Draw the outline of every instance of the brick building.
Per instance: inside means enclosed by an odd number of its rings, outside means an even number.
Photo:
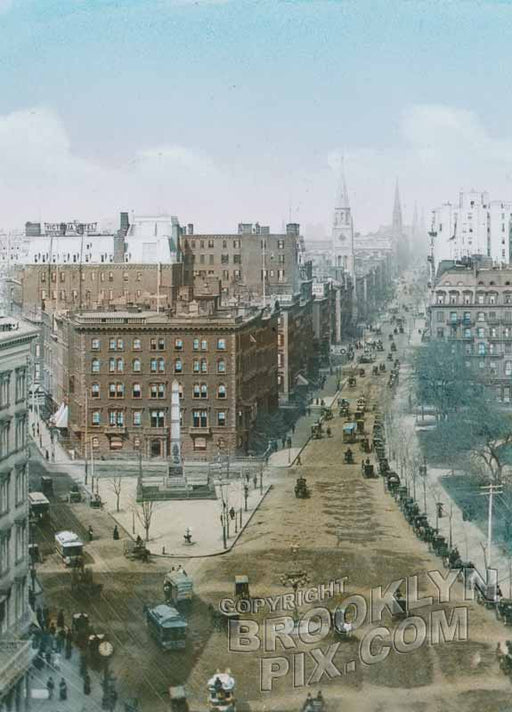
[[[280,234],[271,233],[269,228],[255,224],[239,224],[237,234],[194,234],[192,225],[188,226],[186,235],[181,236],[180,245],[184,266],[184,282],[190,284],[199,277],[215,277],[220,280],[224,299],[231,297],[246,300],[271,294],[295,294],[300,288],[301,239],[299,225],[291,223],[286,226],[286,233]]]
[[[314,367],[313,299],[308,295],[292,297],[289,302],[279,302],[278,323],[278,381],[280,401],[284,404],[289,402],[295,395],[299,386],[307,387]]]
[[[429,324],[430,338],[462,343],[465,357],[475,360],[481,373],[495,391],[497,400],[510,404],[512,392],[512,268],[479,268],[477,261],[466,260],[458,263],[442,263],[440,273],[432,288],[429,309]]]
[[[63,264],[27,265],[17,268],[14,276],[9,282],[10,298],[16,313],[28,313],[42,309],[48,311],[107,308],[119,304],[146,305],[151,308],[155,308],[159,302],[162,309],[169,308],[174,304],[178,290],[183,285],[183,265],[179,263],[169,264],[152,264],[113,263],[109,264]]]
[[[60,318],[58,339],[62,345],[63,367],[60,375],[62,393],[69,392],[68,409],[68,425],[70,444],[81,456],[84,452],[84,442],[88,441],[97,455],[131,457],[141,448],[145,457],[167,457],[169,449],[171,388],[174,378],[180,384],[183,452],[187,458],[213,458],[220,451],[246,450],[249,432],[259,410],[272,410],[278,406],[277,373],[277,316],[263,315],[260,309],[244,316],[214,310],[214,305],[194,300],[182,302],[175,316],[152,312],[115,311],[74,314]]]

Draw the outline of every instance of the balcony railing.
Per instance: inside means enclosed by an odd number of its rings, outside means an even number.
[[[0,695],[4,694],[24,675],[31,665],[33,659],[37,653],[37,649],[34,649],[30,640],[0,640]]]

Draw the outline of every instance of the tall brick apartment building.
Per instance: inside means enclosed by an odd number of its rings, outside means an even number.
[[[237,316],[194,301],[182,303],[175,316],[147,311],[101,311],[70,314],[60,319],[58,340],[62,345],[62,393],[68,392],[68,423],[70,443],[80,455],[84,455],[84,444],[87,440],[97,455],[131,457],[141,449],[145,457],[167,457],[169,450],[171,389],[174,378],[180,384],[183,454],[190,458],[211,458],[221,452],[246,451],[249,432],[259,410],[275,409],[278,403],[277,370],[277,317],[255,309],[250,314]]]
[[[178,291],[183,283],[183,267],[182,263],[166,264],[145,264],[123,263],[95,264],[52,264],[48,263],[27,265],[17,268],[15,276],[9,283],[11,301],[17,313],[29,313],[40,308],[48,312],[71,310],[106,308],[119,304],[147,305],[156,307],[159,302],[161,309],[170,308],[176,300]]]
[[[193,284],[195,278],[215,277],[220,279],[223,297],[239,297],[246,300],[272,294],[296,294],[300,287],[300,225],[293,223],[286,225],[286,233],[280,234],[271,233],[268,227],[250,224],[239,224],[237,234],[194,234],[192,225],[188,226],[186,235],[181,236],[180,245],[184,268],[184,280],[186,284]]]

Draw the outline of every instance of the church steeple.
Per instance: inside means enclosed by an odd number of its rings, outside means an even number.
[[[353,223],[344,171],[344,162],[342,157],[341,161],[332,227],[333,260],[336,267],[340,267],[347,271],[352,275],[354,274],[354,252]]]
[[[396,238],[403,234],[403,228],[402,213],[398,180],[396,180],[395,189],[393,210],[392,223],[392,228],[393,236]]]

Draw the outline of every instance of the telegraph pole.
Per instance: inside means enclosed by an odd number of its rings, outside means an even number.
[[[488,531],[487,552],[486,557],[487,569],[491,569],[491,564],[492,556],[491,558],[492,546],[492,526],[493,504],[493,495],[502,493],[503,489],[501,484],[490,484],[481,487],[482,491],[481,496],[488,496]]]

